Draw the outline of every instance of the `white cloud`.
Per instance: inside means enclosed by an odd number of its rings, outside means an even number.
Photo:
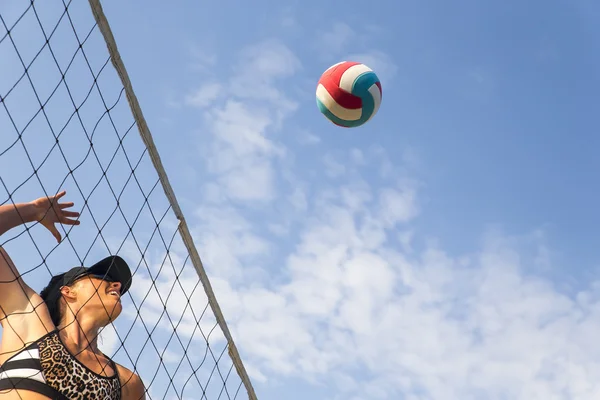
[[[323,55],[325,59],[331,62],[350,61],[360,62],[370,67],[378,76],[382,82],[385,97],[385,84],[394,78],[398,71],[398,67],[392,58],[388,54],[381,50],[373,47],[373,43],[379,40],[377,37],[383,33],[376,27],[366,25],[357,30],[345,23],[341,22],[333,22],[328,30],[317,32],[315,43],[318,53]]]
[[[211,111],[211,129],[215,138],[213,142],[207,159],[209,171],[219,175],[219,182],[227,196],[241,200],[270,200],[274,194],[275,179],[271,156],[281,154],[280,148],[265,136],[265,132],[272,123],[271,116],[260,110],[253,109],[243,103],[231,100],[227,102],[223,109],[215,109]]]
[[[346,173],[346,166],[341,162],[335,159],[331,154],[327,154],[323,160],[325,169],[325,173],[328,177],[333,178],[340,177]]]
[[[359,380],[361,388],[378,387],[382,398],[392,398],[404,393],[419,391],[425,394],[421,398],[441,399],[470,398],[546,398],[563,390],[571,391],[571,398],[594,398],[600,390],[594,379],[598,369],[592,341],[600,325],[595,318],[599,305],[598,301],[577,303],[556,291],[549,282],[537,277],[526,277],[520,260],[511,249],[501,247],[498,241],[490,241],[467,265],[437,249],[430,248],[411,261],[399,251],[381,246],[374,250],[364,250],[357,228],[352,226],[357,220],[350,212],[337,209],[339,216],[308,226],[298,250],[289,259],[287,267],[291,275],[288,283],[270,292],[267,307],[257,289],[244,291],[243,313],[235,326],[237,340],[251,361],[263,365],[263,376],[295,373],[297,377],[323,376],[360,366],[376,377],[373,381],[361,379],[360,375],[347,375],[346,379]],[[255,343],[270,343],[267,348],[255,348]],[[556,377],[570,376],[559,382]]]
[[[242,50],[239,64],[235,68],[237,78],[248,78],[252,77],[264,83],[272,81],[277,78],[289,77],[299,70],[301,66],[299,60],[289,48],[279,41],[275,40],[268,40],[249,46]],[[273,86],[270,90],[277,90]],[[236,78],[235,82],[239,82]],[[257,94],[253,94],[252,97]]]
[[[249,278],[253,272],[253,263],[262,255],[270,252],[272,244],[257,233],[255,227],[235,209],[229,206],[208,205],[200,208],[196,212],[197,223],[194,232],[199,248],[203,249],[203,260],[211,269],[211,275],[221,277],[233,283]]]
[[[387,226],[392,227],[401,222],[407,222],[416,216],[418,212],[416,201],[416,193],[413,187],[407,187],[399,190],[394,188],[385,188],[381,190],[379,203],[381,219],[385,222]]]
[[[270,201],[274,198],[276,180],[274,157],[284,157],[283,147],[268,135],[280,129],[282,121],[297,108],[296,104],[279,90],[274,83],[291,75],[301,67],[299,61],[287,47],[276,41],[267,41],[247,48],[240,54],[239,63],[233,67],[233,75],[225,82],[214,82],[207,86],[203,86],[187,101],[197,106],[207,107],[205,116],[211,135],[210,144],[204,154],[209,171],[217,177],[216,185],[207,184],[212,197],[219,200],[226,198],[244,201]],[[227,95],[222,104],[209,104],[219,95]]]
[[[337,22],[332,24],[329,30],[321,33],[318,42],[319,50],[325,54],[332,55],[332,54],[336,55],[344,51],[347,47],[351,45],[353,40],[356,36],[356,34],[350,26],[344,23]]]
[[[212,119],[209,166],[216,177],[211,190],[220,194],[199,207],[194,234],[210,274],[215,291],[251,375],[264,384],[287,377],[328,385],[343,398],[468,399],[588,399],[600,396],[598,355],[593,340],[600,329],[598,288],[593,286],[569,297],[561,293],[549,280],[532,273],[532,265],[551,265],[551,254],[540,235],[516,239],[497,234],[487,236],[481,248],[466,254],[450,255],[432,241],[418,248],[415,243],[421,236],[416,220],[424,211],[419,205],[419,186],[408,174],[417,162],[413,151],[397,156],[377,147],[319,154],[318,179],[309,182],[275,168],[275,162],[294,151],[273,140],[274,121],[289,117],[293,103],[278,86],[278,81],[298,69],[290,50],[275,42],[267,42],[243,54],[245,68],[237,67],[229,83],[231,98],[208,111]],[[384,54],[372,53],[360,57],[388,80],[395,72],[394,64]],[[297,190],[284,192],[277,184],[283,176],[294,176]],[[250,206],[247,200],[261,200],[260,206]],[[276,211],[285,205],[291,205],[284,214]],[[277,243],[272,243],[271,233],[279,234]],[[257,82],[247,78],[254,75],[262,77]],[[265,101],[258,108],[255,99]],[[255,53],[266,59],[253,59]]]
[[[200,108],[203,108],[208,106],[216,100],[222,95],[222,85],[217,82],[210,82],[201,86],[195,91],[186,98],[186,104]]]
[[[118,345],[120,345],[120,341],[116,331],[112,324],[107,326],[100,332],[98,340],[98,345],[101,350],[106,354],[110,356],[117,350]]]
[[[189,65],[190,69],[196,71],[204,73],[202,74],[210,73],[218,61],[218,57],[212,49],[210,44],[206,42],[206,37],[205,42],[200,44],[198,43],[190,43],[188,46],[188,53],[190,54],[191,60]]]
[[[320,137],[310,132],[304,131],[302,131],[297,133],[297,140],[298,140],[300,144],[307,145],[315,145],[321,143],[321,141]]]
[[[360,52],[352,52],[347,55],[346,59],[362,63],[371,68],[377,75],[382,83],[384,102],[386,95],[385,84],[393,79],[396,75],[398,71],[398,67],[389,55],[379,50],[370,50],[372,51]]]

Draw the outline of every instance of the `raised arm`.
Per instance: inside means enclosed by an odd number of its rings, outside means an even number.
[[[29,202],[31,203],[8,204],[0,206],[0,236],[12,229],[22,224],[36,221],[38,217],[36,208],[33,202]]]
[[[33,222],[39,222],[50,231],[59,243],[61,239],[61,235],[55,225],[57,223],[72,225],[79,225],[79,221],[74,219],[79,216],[79,212],[67,211],[66,209],[71,207],[75,204],[71,202],[65,203],[58,202],[67,192],[63,191],[52,197],[42,197],[28,203],[8,204],[0,206],[0,236],[13,228],[22,224]]]
[[[54,224],[58,223],[72,225],[78,225],[79,221],[73,218],[79,217],[79,213],[65,210],[72,207],[74,203],[59,203],[59,199],[67,193],[63,191],[55,196],[40,198],[28,203],[10,204],[0,206],[0,235],[20,225],[32,222],[38,222],[49,230],[59,243],[62,237]],[[27,313],[40,303],[41,298],[28,287],[22,279],[16,267],[5,250],[0,246],[0,319],[3,325],[6,317],[15,313]]]

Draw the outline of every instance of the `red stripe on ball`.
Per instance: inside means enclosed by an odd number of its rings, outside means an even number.
[[[341,78],[344,73],[350,68],[361,63],[357,62],[345,62],[339,65],[338,65],[330,70],[327,74],[336,86],[339,86],[341,82]]]
[[[323,85],[328,92],[339,105],[347,109],[358,109],[362,108],[362,100],[358,97],[344,90],[339,87],[343,73],[351,67],[355,65],[361,64],[357,62],[346,62],[332,68],[324,73],[318,82]]]
[[[362,108],[362,99],[336,86],[329,85],[331,86],[324,85],[327,89],[330,94],[337,103],[341,106],[347,109],[353,110]]]

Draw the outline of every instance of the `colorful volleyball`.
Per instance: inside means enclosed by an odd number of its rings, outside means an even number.
[[[318,83],[316,93],[317,104],[320,110],[330,121],[339,126],[346,127],[357,127],[369,121],[378,111],[382,98],[382,89],[379,79],[372,69],[359,62],[343,61],[332,66],[323,73]]]

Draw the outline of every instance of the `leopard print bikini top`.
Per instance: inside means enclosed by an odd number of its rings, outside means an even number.
[[[73,356],[65,346],[58,334],[58,330],[54,330],[41,338],[7,360],[0,368],[0,390],[13,389],[29,390],[46,396],[54,400],[121,400],[121,386],[115,362],[109,360],[116,375],[110,377],[103,376],[92,371]]]

